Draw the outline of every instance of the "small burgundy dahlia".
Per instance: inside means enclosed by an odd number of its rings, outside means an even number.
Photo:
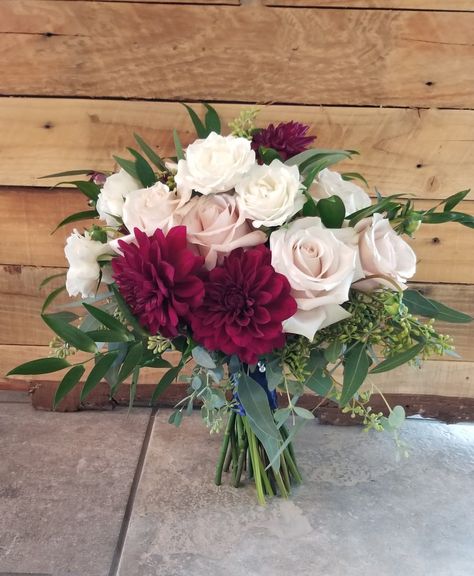
[[[193,312],[191,322],[194,339],[209,350],[219,350],[229,355],[235,354],[245,363],[252,364],[258,361],[259,356],[284,346],[285,342],[282,326],[282,322],[295,314],[297,307],[296,302],[290,294],[290,286],[286,276],[275,271],[271,264],[271,251],[262,245],[245,251],[241,248],[233,250],[229,256],[225,258],[223,264],[211,270],[205,283],[205,295],[201,306]]]
[[[190,311],[201,303],[204,296],[204,284],[200,277],[204,258],[194,255],[187,247],[185,226],[178,226],[170,229],[166,237],[159,228],[150,237],[138,229],[134,230],[136,244],[120,241],[119,245],[123,255],[112,259],[113,276],[121,294],[142,326],[148,329],[152,335],[159,333],[168,338],[175,337],[178,333],[179,323],[190,319]]]
[[[251,146],[258,156],[260,146],[276,150],[284,161],[307,149],[317,137],[313,136],[306,136],[309,126],[297,122],[292,122],[280,123],[276,127],[271,123],[267,128],[259,130],[253,134]]]

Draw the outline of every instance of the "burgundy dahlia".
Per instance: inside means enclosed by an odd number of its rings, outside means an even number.
[[[256,363],[260,355],[284,346],[285,340],[281,322],[295,314],[297,307],[296,302],[290,294],[290,286],[286,277],[275,271],[271,264],[271,251],[263,245],[245,251],[241,248],[233,250],[223,263],[209,272],[205,285],[205,296],[201,306],[193,312],[191,322],[194,339],[209,350],[219,350],[229,355],[235,354],[244,362],[250,364]]]
[[[200,304],[204,296],[204,285],[200,276],[204,258],[195,255],[187,248],[186,227],[178,226],[170,229],[166,237],[159,228],[150,237],[138,229],[134,229],[136,244],[120,241],[119,245],[123,255],[112,259],[113,276],[121,294],[140,323],[153,334],[159,333],[168,338],[177,336],[180,322],[189,320],[191,310]]]
[[[271,148],[277,151],[280,155],[283,161],[307,149],[317,137],[306,135],[309,126],[296,122],[292,122],[280,123],[276,127],[271,123],[267,128],[256,131],[252,138],[252,148],[256,153],[258,158],[260,147]]]

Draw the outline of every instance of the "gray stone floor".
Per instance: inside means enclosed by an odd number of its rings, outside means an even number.
[[[433,421],[410,420],[403,430],[403,439],[412,453],[408,459],[399,459],[392,440],[384,434],[365,435],[359,428],[338,428],[309,423],[297,441],[297,451],[306,481],[288,501],[274,499],[264,509],[256,505],[252,488],[214,487],[212,480],[220,438],[209,436],[197,413],[178,429],[167,424],[167,410],[154,418],[149,410],[57,414],[34,411],[22,396],[0,394],[0,575],[26,574],[60,576],[282,576],[287,574],[337,576],[470,576],[474,573],[474,425],[447,426]]]

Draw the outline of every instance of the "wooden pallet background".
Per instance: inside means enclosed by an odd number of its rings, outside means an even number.
[[[362,154],[344,167],[365,174],[373,192],[413,194],[424,208],[451,194],[474,185],[474,2],[468,0],[268,0],[264,2],[231,0],[167,1],[145,0],[1,0],[0,5],[0,273],[0,386],[7,387],[29,386],[32,382],[23,378],[7,381],[2,375],[16,363],[46,354],[50,334],[37,318],[45,291],[37,291],[41,279],[65,267],[63,244],[72,227],[50,234],[56,223],[69,213],[86,207],[82,196],[65,188],[50,190],[40,175],[75,168],[113,169],[112,153],[120,153],[133,142],[133,131],[140,133],[164,155],[172,151],[172,128],[177,127],[184,142],[192,138],[192,127],[180,102],[211,101],[227,121],[249,103],[261,105],[260,123],[293,119],[308,123],[320,146],[358,149]],[[429,294],[474,315],[474,234],[466,228],[454,224],[424,226],[413,242],[420,261],[415,281]],[[442,325],[443,330],[455,336],[461,358],[427,361],[424,371],[406,368],[378,377],[377,383],[388,393],[473,398],[474,333],[472,325]],[[467,200],[460,208],[474,214],[474,200]],[[146,376],[144,383],[156,381],[156,376]],[[61,376],[48,375],[54,382]]]

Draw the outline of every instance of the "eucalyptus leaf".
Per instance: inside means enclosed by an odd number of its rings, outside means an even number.
[[[275,358],[265,363],[268,390],[273,391],[284,382],[283,371],[281,364],[280,358]]]
[[[344,366],[343,387],[339,403],[342,407],[347,404],[359,390],[367,376],[371,360],[367,352],[365,344],[359,342],[349,348],[345,354],[344,361]]]
[[[388,417],[388,420],[391,427],[395,429],[400,428],[404,422],[406,417],[404,408],[397,404],[391,411]]]
[[[328,363],[335,363],[339,358],[343,352],[344,346],[341,342],[336,340],[330,344],[324,351],[324,356]]]
[[[432,299],[429,299],[429,301],[436,309],[436,314],[435,319],[440,321],[452,323],[469,323],[473,321],[473,318],[469,315],[454,309],[442,303]]]
[[[74,387],[79,381],[81,377],[84,373],[85,369],[83,365],[75,365],[67,372],[61,381],[56,391],[53,403],[54,410],[60,402]]]
[[[210,354],[203,348],[199,346],[195,346],[192,351],[192,356],[195,361],[198,365],[208,369],[215,369],[216,365]]]
[[[294,412],[300,417],[307,420],[311,420],[315,418],[314,414],[310,411],[302,407],[295,406],[294,408]]]
[[[393,369],[408,362],[416,357],[423,349],[425,344],[424,342],[420,342],[406,350],[392,356],[383,361],[373,368],[369,373],[374,374],[385,372]]]
[[[273,461],[278,453],[281,443],[281,436],[275,422],[268,402],[268,398],[266,393],[258,383],[244,372],[242,372],[239,379],[237,390],[239,399],[245,411],[251,428],[262,444],[270,461]],[[272,464],[275,469],[279,469],[279,462]]]

